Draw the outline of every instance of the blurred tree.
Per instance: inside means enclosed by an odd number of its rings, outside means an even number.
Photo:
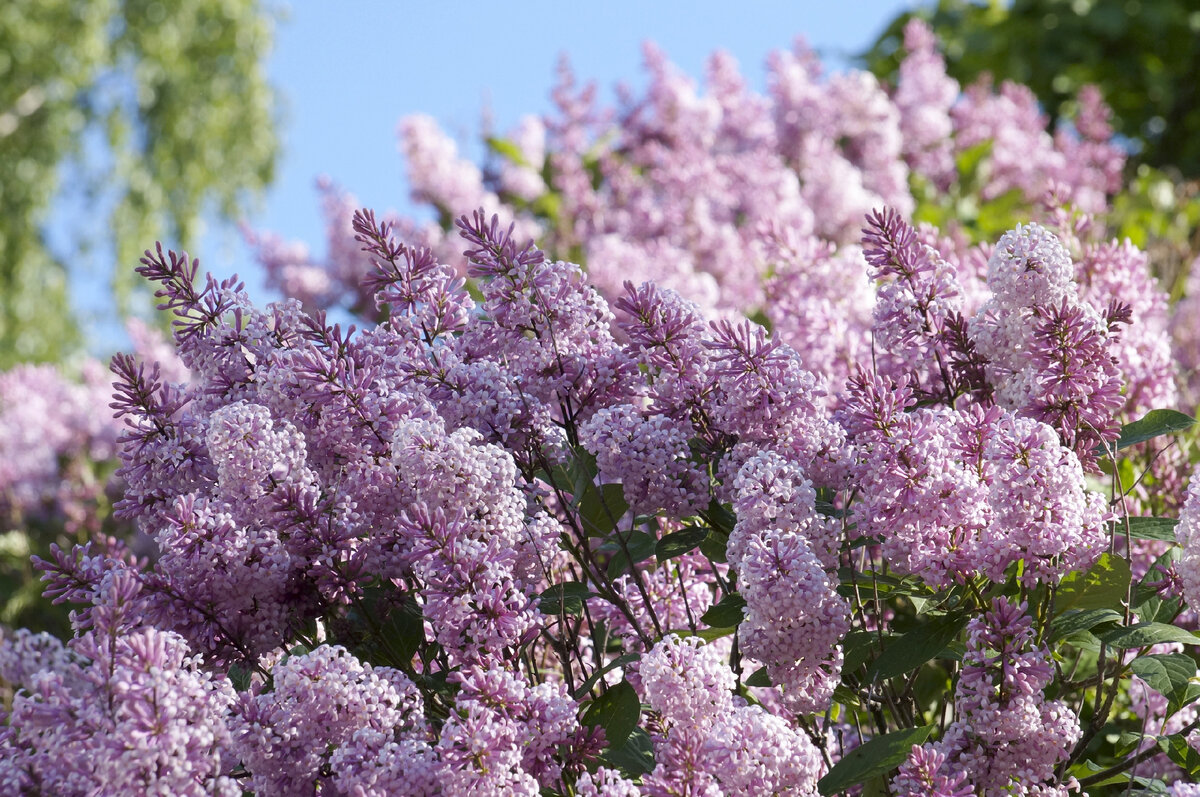
[[[272,20],[256,0],[6,0],[0,4],[0,369],[20,360],[56,360],[78,342],[79,332],[69,306],[68,269],[102,244],[102,261],[131,266],[147,243],[161,237],[186,244],[195,237],[200,216],[209,210],[231,218],[271,180],[277,151],[272,94],[262,64],[270,45]],[[55,203],[65,197],[107,217],[72,224],[70,234],[51,239],[49,217]]]
[[[1097,83],[1114,112],[1115,130],[1141,146],[1134,159],[1155,168],[1177,168],[1186,179],[1200,176],[1200,0],[1025,0],[973,2],[966,0],[939,0],[934,7],[904,13],[895,19],[861,58],[876,75],[892,77],[902,56],[903,25],[914,13],[928,20],[942,43],[950,74],[965,84],[988,72],[997,80],[1015,80],[1032,88],[1052,118],[1069,117],[1076,92],[1083,84]]]

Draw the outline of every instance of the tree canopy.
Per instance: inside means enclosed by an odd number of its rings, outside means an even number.
[[[1141,162],[1157,168],[1177,167],[1185,178],[1200,177],[1200,89],[1195,78],[1200,66],[1200,8],[1194,0],[1026,0],[973,2],[969,0],[939,0],[934,7],[900,14],[862,57],[876,75],[892,75],[902,57],[903,26],[914,14],[927,19],[942,43],[950,74],[965,84],[988,72],[996,81],[1011,80],[1030,86],[1053,118],[1070,117],[1075,94],[1083,84],[1098,84],[1114,113],[1115,129],[1141,147],[1136,157]]]
[[[71,267],[100,247],[102,262],[133,263],[146,242],[165,237],[186,244],[197,234],[199,218],[208,210],[232,218],[271,180],[275,162],[274,99],[262,64],[272,39],[272,19],[257,0],[8,0],[0,6],[0,250],[0,368],[22,360],[58,359],[80,340],[78,326],[69,306],[68,279]],[[103,218],[72,224],[68,235],[52,233],[55,200],[66,196]]]

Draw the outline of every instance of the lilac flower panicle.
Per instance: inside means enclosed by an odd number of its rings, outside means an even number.
[[[1175,530],[1176,540],[1182,550],[1180,558],[1174,567],[1182,583],[1182,595],[1193,609],[1200,607],[1200,466],[1192,472],[1186,499],[1179,515],[1179,522]]]

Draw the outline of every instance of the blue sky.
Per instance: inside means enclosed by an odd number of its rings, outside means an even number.
[[[654,39],[687,74],[701,75],[706,56],[719,47],[735,55],[754,88],[764,88],[764,60],[771,50],[787,47],[802,34],[833,70],[845,66],[847,56],[865,48],[897,12],[914,4],[895,0],[856,0],[838,3],[804,0],[734,3],[633,0],[588,3],[544,0],[524,2],[340,2],[312,0],[284,5],[268,65],[270,78],[280,93],[281,152],[276,181],[257,210],[245,220],[254,228],[307,242],[316,254],[323,251],[324,229],[313,182],[321,174],[354,193],[365,207],[411,211],[402,161],[397,150],[396,125],[401,116],[418,111],[432,115],[475,157],[483,110],[487,107],[496,130],[505,130],[525,114],[547,111],[558,55],[568,53],[578,78],[596,81],[608,99],[618,81],[641,87],[641,42]],[[233,228],[212,223],[196,252],[208,269],[221,276],[239,272],[260,302],[273,298],[263,291],[251,253]],[[98,354],[117,346],[115,324],[100,322],[93,337]],[[83,310],[95,318],[112,314],[102,299],[92,298]]]

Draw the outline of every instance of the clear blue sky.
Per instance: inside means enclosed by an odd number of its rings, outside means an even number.
[[[608,99],[618,81],[641,87],[641,42],[655,40],[686,73],[700,76],[706,56],[719,47],[735,55],[754,88],[764,89],[764,60],[771,50],[788,47],[802,34],[833,70],[844,68],[847,56],[865,48],[897,12],[914,4],[895,0],[729,2],[635,1],[582,3],[570,0],[517,2],[342,2],[310,0],[284,6],[269,64],[269,76],[283,99],[280,113],[282,150],[276,180],[259,210],[247,219],[252,227],[307,242],[316,254],[323,253],[325,233],[313,182],[322,173],[355,194],[363,205],[379,209],[411,210],[403,164],[397,150],[396,123],[413,111],[431,114],[464,146],[478,138],[483,108],[488,108],[496,128],[503,131],[525,114],[547,111],[558,55],[568,53],[578,78],[596,81]],[[264,294],[250,253],[233,229],[212,225],[197,250],[206,268],[223,277],[236,270],[261,302],[273,297]],[[94,337],[101,352],[121,342],[108,342],[114,325],[103,323]],[[103,317],[106,309],[93,298],[85,311]]]

